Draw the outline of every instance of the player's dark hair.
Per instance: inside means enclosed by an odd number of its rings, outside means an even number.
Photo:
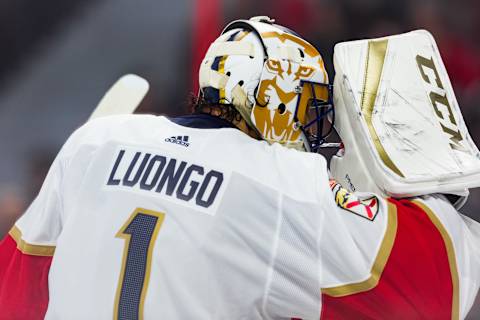
[[[236,121],[237,122],[242,120],[242,116],[232,104],[223,104],[213,103],[206,100],[201,96],[190,94],[189,101],[189,112],[192,114],[208,114],[212,116],[218,117],[228,121],[232,123]]]

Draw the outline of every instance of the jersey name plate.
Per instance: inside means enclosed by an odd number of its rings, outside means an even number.
[[[128,147],[120,147],[115,152],[111,162],[111,166],[106,182],[107,188],[121,188],[125,190],[158,196],[209,214],[214,215],[224,191],[229,174],[222,171],[213,169],[189,160],[186,155],[173,155],[166,152],[162,154],[158,149],[153,152],[145,150],[138,150]]]

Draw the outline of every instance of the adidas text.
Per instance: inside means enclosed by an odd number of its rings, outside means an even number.
[[[187,147],[189,146],[189,137],[187,136],[173,136],[169,138],[166,138],[165,141],[168,142],[178,144]]]

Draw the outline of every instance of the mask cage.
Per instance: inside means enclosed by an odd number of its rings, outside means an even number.
[[[310,149],[311,152],[318,152],[322,145],[333,131],[335,119],[335,112],[333,102],[333,85],[308,81],[302,80],[300,84],[301,91],[299,95],[294,117],[295,122],[299,124],[299,126],[307,140],[306,143]],[[304,124],[300,121],[298,113],[303,99],[301,98],[305,93],[309,98],[307,102],[305,113],[305,118]],[[316,88],[324,89],[327,95],[325,100],[318,96]],[[307,94],[304,90],[310,90]],[[327,124],[324,126],[324,121]]]

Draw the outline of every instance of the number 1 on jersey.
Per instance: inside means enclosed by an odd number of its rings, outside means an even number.
[[[141,208],[137,208],[115,236],[124,239],[125,243],[122,262],[122,267],[116,294],[114,314],[114,319],[143,319],[143,306],[147,289],[150,274],[152,253],[156,237],[163,222],[165,214]]]

